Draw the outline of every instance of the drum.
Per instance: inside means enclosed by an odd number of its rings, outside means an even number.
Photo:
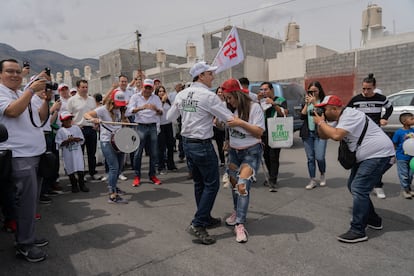
[[[123,127],[118,130],[114,133],[112,134],[112,138],[111,140],[113,148],[117,151],[128,153],[134,152],[139,146],[140,141],[137,133],[134,129],[126,127]]]

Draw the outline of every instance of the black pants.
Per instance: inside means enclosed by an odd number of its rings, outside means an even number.
[[[224,164],[225,162],[225,158],[223,148],[225,137],[225,131],[223,130],[218,129],[217,127],[213,127],[214,134],[214,138],[216,142],[217,146],[218,153],[220,161],[220,162]]]
[[[269,173],[269,178],[270,184],[276,184],[277,182],[278,175],[279,171],[279,166],[280,148],[271,148],[266,144],[265,143],[264,151],[264,155],[265,163]]]
[[[83,153],[86,146],[88,165],[88,171],[91,176],[95,175],[97,173],[96,168],[96,155],[95,157],[97,146],[97,133],[96,131],[93,127],[88,126],[82,127],[82,132],[84,136],[85,140],[85,141],[82,147]]]
[[[160,171],[164,169],[165,169],[165,152],[167,152],[167,167],[169,170],[174,169],[176,168],[173,157],[174,152],[173,151],[175,140],[173,136],[173,132],[172,123],[168,123],[170,124],[160,125],[161,132],[158,135],[158,145],[159,149],[158,154],[158,170]]]
[[[42,181],[42,185],[40,194],[45,194],[49,192],[59,176],[60,161],[59,163],[58,161],[56,168],[56,170],[53,175],[49,178],[43,178]],[[54,139],[54,135],[51,133],[45,133],[44,136],[45,134],[46,145],[47,151],[54,152],[52,153],[56,156],[56,160],[59,160],[59,152],[56,148],[56,145]]]

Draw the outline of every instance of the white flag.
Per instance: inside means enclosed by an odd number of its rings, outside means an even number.
[[[238,35],[235,25],[231,30],[224,43],[219,51],[212,64],[212,66],[217,66],[218,68],[214,73],[218,73],[228,69],[240,63],[244,60],[244,56],[241,44]]]

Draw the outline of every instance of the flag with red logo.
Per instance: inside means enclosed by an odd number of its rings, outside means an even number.
[[[214,73],[218,73],[228,69],[240,63],[244,60],[244,56],[242,48],[237,31],[237,29],[234,25],[219,51],[212,64],[212,66],[217,66],[218,68]]]

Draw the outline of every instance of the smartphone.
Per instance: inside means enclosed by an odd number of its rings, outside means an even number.
[[[54,97],[54,101],[56,102],[60,100],[60,95],[59,94],[55,94]]]
[[[314,92],[312,91],[307,91],[308,95],[313,96],[314,94]]]
[[[47,67],[44,69],[47,75],[50,76],[51,76],[51,71],[49,67]]]

